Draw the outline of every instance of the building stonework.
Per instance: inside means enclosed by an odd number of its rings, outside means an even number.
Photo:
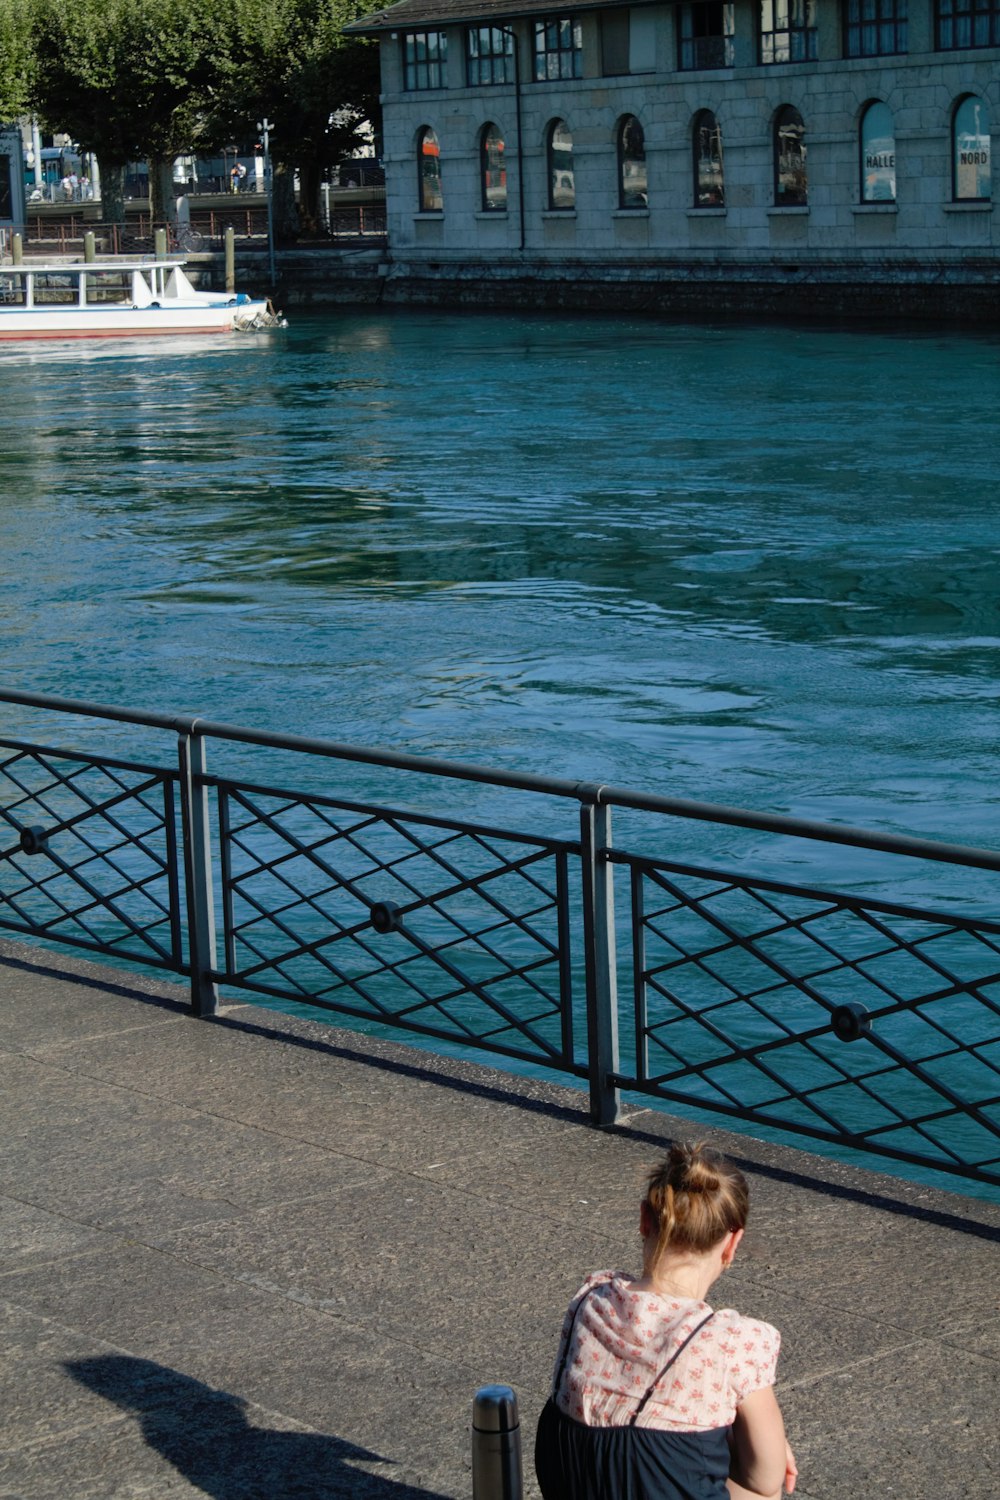
[[[935,50],[944,31],[941,16],[963,0],[896,0],[908,50],[881,56],[847,57],[847,18],[863,13],[867,0],[787,0],[810,18],[810,60],[762,63],[764,18],[785,0],[751,0],[542,12],[507,19],[493,0],[487,17],[405,1],[359,24],[381,42],[388,237],[386,284],[418,283],[432,300],[452,300],[588,302],[587,286],[601,285],[625,303],[685,307],[732,301],[748,307],[803,303],[825,311],[875,304],[883,311],[959,309],[978,317],[1000,311],[990,129],[1000,118],[1000,45]],[[536,29],[550,16],[576,25],[578,76],[535,82]],[[468,84],[469,29],[483,26],[516,39],[517,60],[508,60],[504,82]],[[608,73],[611,30],[624,24],[642,38],[641,71]],[[445,35],[447,56],[433,75],[405,71],[413,36]],[[698,123],[709,118],[719,185],[709,191],[698,174]],[[485,179],[484,131],[491,126],[502,147],[502,173]],[[706,23],[726,35],[688,43],[685,33]],[[704,55],[683,48],[715,48],[712,67],[681,66]],[[486,180],[497,182],[500,207],[487,202]],[[626,139],[642,159],[623,167]],[[628,170],[643,191],[629,195]],[[421,191],[428,170],[434,191]]]

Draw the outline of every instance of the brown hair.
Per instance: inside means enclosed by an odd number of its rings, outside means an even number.
[[[677,1143],[672,1146],[666,1159],[650,1173],[645,1200],[657,1229],[656,1260],[668,1249],[679,1249],[702,1253],[709,1251],[728,1231],[745,1228],[749,1209],[748,1186],[743,1174],[723,1156],[702,1143]]]

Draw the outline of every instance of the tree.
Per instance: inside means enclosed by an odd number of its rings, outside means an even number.
[[[82,0],[70,9],[57,0],[38,0],[35,28],[37,63],[33,84],[34,107],[50,128],[65,131],[85,150],[95,152],[101,165],[104,218],[117,224],[124,220],[124,173],[129,161],[150,159],[154,218],[166,217],[157,165],[185,153],[197,154],[214,145],[209,128],[221,83],[228,73],[225,36],[200,0]]]
[[[282,228],[282,199],[289,203],[293,170],[298,169],[300,184],[300,217],[303,228],[314,231],[318,224],[321,181],[330,167],[359,148],[367,122],[378,125],[379,66],[377,46],[366,39],[344,38],[341,28],[371,9],[366,0],[234,0],[236,12],[227,94],[223,112],[231,135],[244,135],[267,115],[275,124],[271,151],[275,165],[276,219]],[[286,233],[295,227],[286,223]]]
[[[32,24],[30,12],[23,0],[0,0],[0,121],[12,121],[30,112],[35,55]]]

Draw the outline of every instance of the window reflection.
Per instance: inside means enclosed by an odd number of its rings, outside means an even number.
[[[961,101],[955,111],[953,122],[953,158],[954,196],[956,200],[989,200],[991,196],[991,159],[988,109],[985,101],[976,96],[968,96]]]
[[[760,0],[760,60],[762,64],[797,62],[817,60],[818,36],[815,12],[815,0]]]
[[[582,74],[582,28],[579,20],[571,16],[559,16],[536,21],[534,42],[535,54],[534,76],[536,81],[553,81],[580,78]]]
[[[780,207],[807,205],[807,186],[805,128],[801,114],[793,106],[784,106],[776,116],[774,144],[775,168],[775,204]]]
[[[699,207],[724,206],[724,189],[722,143],[721,132],[715,116],[711,111],[703,110],[695,118],[693,128],[694,170],[694,206]]]
[[[896,196],[896,172],[894,126],[892,113],[884,102],[874,102],[865,110],[861,127],[862,202],[894,201]]]
[[[404,36],[404,87],[407,91],[437,89],[446,86],[445,72],[447,57],[447,38],[444,32],[431,31],[408,33]]]
[[[549,208],[553,210],[572,210],[575,206],[575,190],[572,135],[563,120],[557,120],[550,126],[548,150],[549,178]]]
[[[505,212],[507,208],[507,186],[503,139],[497,125],[490,123],[483,128],[480,139],[481,191],[481,208],[487,212]]]
[[[648,207],[647,170],[643,128],[635,116],[625,116],[620,123],[618,136],[619,188],[619,206],[624,209]]]
[[[514,36],[510,30],[485,25],[467,28],[467,84],[471,86],[514,83],[516,78],[514,50]]]
[[[439,143],[435,132],[428,126],[421,131],[418,142],[419,204],[420,212],[443,212],[443,203]]]

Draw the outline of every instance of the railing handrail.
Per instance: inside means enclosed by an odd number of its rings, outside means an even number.
[[[868,830],[855,826],[669,796],[595,782],[550,776],[340,742],[293,733],[268,731],[216,721],[199,715],[131,709],[52,694],[16,689],[0,689],[0,701],[87,717],[170,730],[176,733],[301,753],[570,799],[587,804],[606,805],[743,828],[755,831],[1000,872],[1000,852],[979,847]]]

